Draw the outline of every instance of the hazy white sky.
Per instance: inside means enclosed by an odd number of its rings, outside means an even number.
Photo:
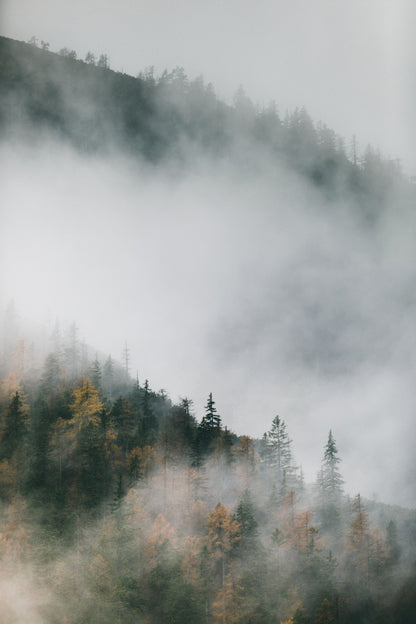
[[[112,67],[134,75],[147,66],[154,65],[157,71],[182,65],[190,77],[202,74],[207,81],[213,83],[219,95],[230,98],[241,83],[253,100],[261,104],[275,100],[281,113],[304,104],[314,119],[323,121],[348,140],[355,134],[362,148],[370,142],[388,156],[401,158],[409,173],[416,174],[415,122],[416,98],[416,40],[413,35],[416,18],[416,3],[411,0],[259,0],[255,3],[249,0],[117,0],[1,0],[1,33],[25,41],[33,35],[50,43],[52,51],[67,47],[75,49],[81,59],[89,49],[96,54],[107,53]]]

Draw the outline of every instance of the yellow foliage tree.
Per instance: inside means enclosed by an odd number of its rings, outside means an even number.
[[[255,465],[255,454],[253,442],[252,438],[248,436],[243,436],[239,441],[235,448],[234,452],[240,463],[246,482],[248,482],[250,476],[254,473]]]
[[[318,610],[316,618],[316,624],[335,624],[336,621],[334,611],[328,599],[325,598],[321,604]]]
[[[240,619],[240,609],[239,609],[242,592],[242,587],[234,582],[230,574],[225,577],[223,585],[218,592],[212,606],[213,624],[236,624]]]
[[[80,382],[79,387],[73,392],[73,401],[70,405],[73,417],[68,423],[73,426],[76,432],[79,433],[81,429],[91,424],[95,426],[99,424],[99,417],[100,413],[103,408],[103,405],[99,397],[99,392],[92,384],[88,378],[83,378]]]
[[[367,515],[362,509],[360,496],[358,495],[354,502],[354,507],[357,511],[357,515],[351,525],[347,535],[347,546],[351,563],[356,572],[358,582],[368,582],[370,554],[370,523]]]
[[[16,489],[17,479],[17,467],[14,461],[12,466],[7,459],[2,460],[0,463],[0,490],[2,497],[8,499],[12,496]]]
[[[80,467],[79,446],[79,441],[82,433],[86,431],[88,427],[98,428],[100,421],[100,414],[103,408],[103,405],[99,398],[99,392],[92,384],[88,378],[82,378],[73,393],[73,399],[70,405],[72,416],[70,420],[58,419],[54,426],[54,432],[52,444],[53,455],[58,463],[58,476],[59,488],[61,485],[63,464],[67,461],[72,462],[72,467],[78,472]],[[111,438],[108,442],[111,448]]]
[[[148,572],[156,567],[160,556],[163,556],[165,549],[175,540],[175,530],[162,514],[158,514],[151,528],[151,532],[146,541],[144,550]]]
[[[311,512],[307,510],[296,515],[294,519],[292,536],[293,544],[298,551],[306,553],[312,553],[319,545],[317,542],[317,537],[318,531],[316,527],[311,525]]]
[[[214,510],[210,515],[208,521],[208,533],[213,551],[217,550],[222,553],[225,553],[231,550],[233,546],[240,538],[239,533],[240,525],[235,519],[229,508],[219,502]]]
[[[148,445],[141,447],[136,447],[127,455],[127,464],[130,475],[137,480],[141,478],[147,478],[155,460],[153,448]]]
[[[240,539],[240,525],[235,519],[229,508],[219,502],[214,510],[210,515],[208,521],[208,534],[210,549],[213,554],[214,561],[214,565],[220,564],[220,587],[224,586],[226,560],[229,553],[233,547]]]

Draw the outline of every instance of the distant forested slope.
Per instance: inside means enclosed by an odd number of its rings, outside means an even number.
[[[181,67],[157,77],[149,69],[137,78],[108,69],[107,62],[96,65],[92,54],[88,56],[88,62],[76,59],[76,54],[65,49],[59,54],[25,43],[0,37],[0,131],[2,136],[34,137],[42,134],[65,140],[79,149],[89,152],[121,149],[155,163],[167,158],[186,161],[193,158],[196,150],[208,156],[221,157],[231,156],[242,165],[256,168],[259,154],[271,165],[282,163],[298,171],[327,193],[353,193],[359,203],[378,205],[384,201],[392,187],[403,183],[398,162],[386,159],[369,146],[359,154],[354,140],[346,141],[323,123],[315,123],[303,107],[280,117],[274,104],[261,108],[255,106],[240,87],[231,106],[217,98],[211,84],[206,85],[201,77],[190,81]]]

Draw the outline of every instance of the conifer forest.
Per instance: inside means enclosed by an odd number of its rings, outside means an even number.
[[[167,391],[156,389],[144,363],[136,376],[128,345],[111,355],[83,336],[78,319],[43,324],[30,321],[12,301],[0,302],[0,624],[411,624],[416,621],[416,509],[371,498],[351,489],[344,467],[336,418],[321,439],[311,434],[309,446],[320,459],[320,468],[314,476],[304,474],[289,414],[277,403],[261,436],[250,436],[232,424],[208,378],[203,411],[196,408],[184,381],[181,396],[173,400]],[[46,42],[21,42],[0,36],[0,143],[5,146],[26,142],[36,146],[46,141],[91,159],[101,154],[134,163],[149,172],[164,168],[173,179],[197,163],[220,162],[226,175],[240,179],[278,169],[278,183],[290,199],[293,180],[301,180],[326,209],[337,205],[340,226],[353,217],[363,231],[374,232],[380,221],[415,213],[415,184],[402,172],[399,163],[369,147],[361,152],[321,122],[315,123],[303,107],[280,116],[275,106],[256,107],[241,87],[230,105],[222,101],[202,78],[189,79],[182,67],[156,75],[150,67],[135,77],[112,70],[106,54],[78,59],[75,50],[52,51]],[[321,374],[340,374],[353,363],[337,359],[339,336],[325,332],[327,314],[319,323],[319,340],[331,366]],[[234,324],[225,318],[223,333],[216,338],[234,348],[245,325],[240,315]],[[300,329],[296,337],[308,366],[324,368],[323,359],[314,360],[315,344]],[[98,288],[114,301],[119,296],[110,274],[105,272]],[[382,475],[387,458],[369,455]],[[387,359],[387,351],[374,341],[375,359]],[[183,292],[183,308],[192,308],[192,293]],[[68,300],[76,296],[76,285],[66,284]],[[366,471],[367,457],[357,457],[358,470]],[[146,299],[144,280],[132,286]],[[186,234],[176,239],[177,250],[187,245]],[[413,305],[410,277],[405,305]],[[310,304],[308,314],[318,316],[317,308]],[[200,242],[214,248],[215,240]]]

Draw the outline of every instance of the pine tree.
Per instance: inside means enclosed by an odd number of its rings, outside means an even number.
[[[388,563],[392,566],[396,565],[399,562],[401,554],[401,549],[398,538],[398,532],[396,523],[392,519],[388,524],[386,530],[386,536],[387,542],[389,549],[389,559]]]
[[[256,537],[258,524],[256,520],[254,506],[252,502],[249,490],[247,488],[243,493],[243,494],[236,511],[236,519],[240,526],[240,534],[242,539],[240,544],[244,544],[251,545],[254,537]]]
[[[327,443],[325,447],[322,465],[322,480],[321,485],[324,491],[324,494],[328,501],[334,504],[342,493],[343,480],[341,474],[338,469],[338,465],[341,461],[338,456],[338,452],[334,438],[330,429]]]
[[[340,506],[342,493],[343,491],[342,486],[344,482],[338,468],[340,461],[334,437],[330,429],[327,443],[325,447],[320,471],[318,475],[317,483],[318,499],[318,506],[321,518],[322,527],[333,533],[338,531],[341,518],[341,511]]]
[[[210,393],[205,408],[206,412],[199,426],[199,437],[202,450],[207,451],[214,439],[218,438],[221,430],[221,418],[218,414],[215,405],[215,401],[213,400],[212,393]]]
[[[64,349],[64,358],[66,371],[70,379],[75,380],[80,373],[81,355],[81,348],[78,336],[78,329],[74,322],[68,329],[66,340],[66,345]]]
[[[293,464],[291,448],[291,441],[287,433],[285,422],[277,415],[273,420],[271,428],[266,437],[267,443],[265,455],[268,465],[274,469],[278,482],[282,483],[284,480],[286,484],[294,477],[295,468]]]
[[[2,428],[0,446],[0,454],[1,458],[10,459],[22,443],[27,431],[27,410],[20,392],[16,391],[10,401],[5,413],[4,421],[2,424]]]
[[[217,410],[215,407],[215,401],[213,400],[212,393],[210,393],[205,408],[206,412],[201,422],[201,426],[208,429],[213,430],[219,430],[221,426],[221,417],[217,414]]]
[[[100,363],[97,355],[97,353],[93,362],[90,367],[90,372],[91,380],[95,388],[99,390],[101,389],[101,383],[102,375]]]
[[[155,441],[159,424],[154,411],[151,401],[152,396],[154,396],[150,388],[148,379],[146,379],[143,389],[141,406],[142,414],[142,435],[144,440],[148,443],[153,444]]]
[[[57,389],[61,380],[61,369],[58,356],[54,353],[52,353],[47,356],[44,364],[44,368],[41,380],[42,387],[42,391],[47,394],[51,393]]]

